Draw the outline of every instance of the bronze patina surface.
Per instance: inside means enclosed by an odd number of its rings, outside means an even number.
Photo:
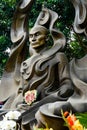
[[[49,127],[51,127],[55,130],[68,129],[63,126],[63,121],[61,117],[61,109],[65,110],[71,110],[74,112],[87,112],[87,55],[80,59],[73,59],[69,64],[66,55],[62,52],[66,44],[66,40],[64,34],[58,30],[55,24],[58,19],[58,14],[51,10],[43,7],[33,27],[29,32],[28,27],[28,12],[30,12],[34,0],[23,0],[19,2],[19,3],[14,14],[12,27],[11,28],[11,39],[13,43],[10,56],[7,63],[1,80],[0,91],[0,100],[5,102],[1,110],[1,116],[2,112],[6,112],[12,110],[19,110],[22,114],[19,120],[21,123],[21,130],[32,130],[33,123],[37,123],[39,127],[43,127],[47,123]],[[74,28],[75,32],[79,34],[83,34],[87,37],[87,2],[84,0],[71,0],[75,8],[75,13]],[[24,97],[25,93],[30,90],[37,90],[38,97],[34,103],[30,106],[24,101]],[[49,35],[52,37],[53,45],[49,48],[48,44],[49,42]],[[30,44],[29,49],[29,53],[27,50],[27,44],[28,38]],[[26,59],[25,57],[27,53],[31,56]],[[5,96],[3,93],[6,91]]]

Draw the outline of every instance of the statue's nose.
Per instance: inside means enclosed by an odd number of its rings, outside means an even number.
[[[33,35],[32,40],[32,41],[36,41],[36,39],[35,35]]]

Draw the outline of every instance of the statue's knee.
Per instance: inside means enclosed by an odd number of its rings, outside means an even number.
[[[38,127],[45,127],[46,122],[45,121],[40,111],[38,110],[35,115],[35,119],[36,117]]]

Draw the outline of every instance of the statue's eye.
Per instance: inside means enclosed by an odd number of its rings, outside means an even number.
[[[36,35],[34,36],[39,36],[41,34],[38,32],[34,34]]]
[[[34,36],[31,34],[28,36],[31,38]]]

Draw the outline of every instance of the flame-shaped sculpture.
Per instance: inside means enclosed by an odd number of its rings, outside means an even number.
[[[75,15],[74,26],[74,30],[77,31],[75,32],[79,34],[84,33],[87,37],[87,1],[85,0],[71,0],[72,4],[73,3],[75,10]]]
[[[17,92],[18,88],[22,86],[21,82],[20,67],[22,62],[24,61],[26,52],[26,44],[28,40],[29,31],[28,30],[28,16],[31,8],[34,1],[34,0],[24,0],[20,1],[14,14],[12,27],[11,28],[11,39],[13,43],[13,44],[10,56],[6,64],[4,72],[1,80],[0,91],[0,100],[4,100],[8,98],[9,96],[15,92]],[[6,90],[5,96],[4,94],[3,94],[5,90]]]

